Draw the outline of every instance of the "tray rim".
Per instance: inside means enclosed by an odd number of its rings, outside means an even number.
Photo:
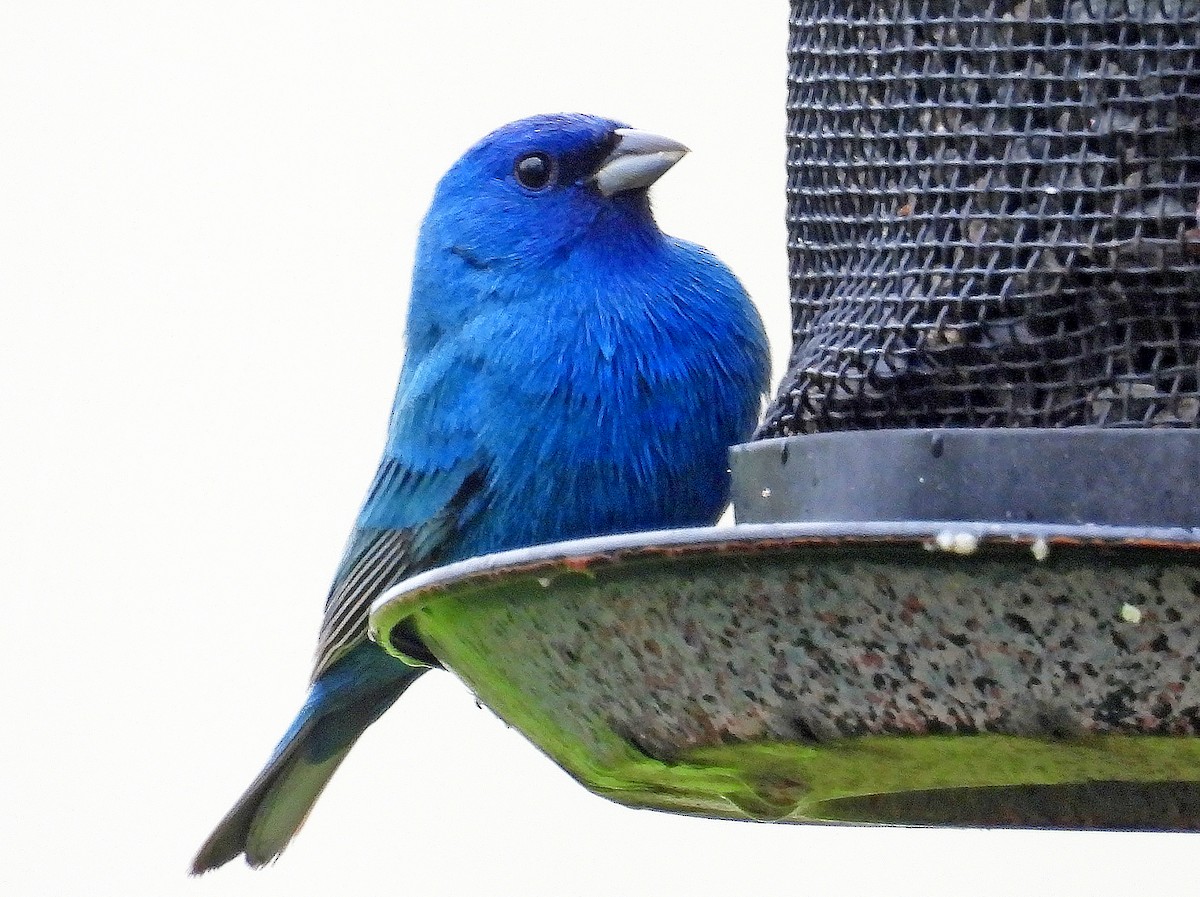
[[[733,555],[812,548],[872,551],[885,546],[921,548],[933,555],[967,558],[980,554],[1026,552],[1038,563],[1063,551],[1176,552],[1200,562],[1200,528],[958,521],[803,522],[697,527],[636,532],[556,542],[488,554],[436,567],[401,581],[374,600],[369,613],[369,637],[391,652],[384,635],[420,606],[441,595],[455,594],[459,598],[474,586],[485,592],[488,586],[509,578],[537,578],[539,574],[586,573],[593,567],[607,567],[634,560],[676,560],[714,555]]]

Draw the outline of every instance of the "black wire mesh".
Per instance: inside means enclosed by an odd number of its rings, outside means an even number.
[[[939,426],[1200,426],[1200,265],[1185,250],[1183,231],[1194,225],[1200,175],[1200,0],[793,0],[790,45],[788,211],[794,342],[789,371],[759,433],[763,437],[834,430]]]

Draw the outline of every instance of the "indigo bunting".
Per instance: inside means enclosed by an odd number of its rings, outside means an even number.
[[[646,190],[688,151],[675,141],[596,117],[572,114],[533,117],[504,126],[473,146],[441,179],[421,229],[412,281],[405,354],[382,458],[327,597],[308,699],[266,766],[200,849],[191,871],[201,874],[243,853],[250,866],[261,866],[279,856],[356,740],[425,670],[396,660],[366,639],[367,614],[372,601],[399,580],[433,566],[499,550],[579,537],[713,523],[728,502],[727,448],[752,433],[767,385],[769,358],[762,322],[735,275],[705,248],[662,234],[652,216]]]

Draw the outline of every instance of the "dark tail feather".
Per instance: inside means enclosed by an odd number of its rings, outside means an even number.
[[[387,658],[394,665],[391,680],[363,693],[361,684],[335,675],[316,683],[302,711],[266,766],[202,846],[192,863],[191,872],[195,876],[216,868],[244,853],[248,865],[258,868],[276,859],[301,827],[313,805],[359,736],[392,704],[425,669],[405,666]]]
[[[249,866],[257,868],[275,859],[299,830],[317,798],[352,746],[348,745],[323,762],[313,763],[295,755],[302,753],[299,743],[292,743],[291,747],[268,765],[222,820],[201,848],[193,861],[191,874],[200,874],[218,867],[244,853]]]

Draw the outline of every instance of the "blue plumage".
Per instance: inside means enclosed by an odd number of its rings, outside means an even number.
[[[499,550],[583,536],[712,523],[728,501],[727,448],[751,434],[767,384],[768,352],[761,322],[737,279],[704,248],[661,234],[652,218],[646,189],[687,151],[680,144],[594,116],[539,116],[507,125],[478,143],[443,177],[422,228],[414,270],[406,350],[384,453],[327,600],[309,699],[266,767],[200,850],[192,871],[203,872],[244,853],[251,866],[269,862],[282,851],[354,741],[422,671],[394,660],[366,640],[366,615],[372,600],[398,580],[434,565]]]

